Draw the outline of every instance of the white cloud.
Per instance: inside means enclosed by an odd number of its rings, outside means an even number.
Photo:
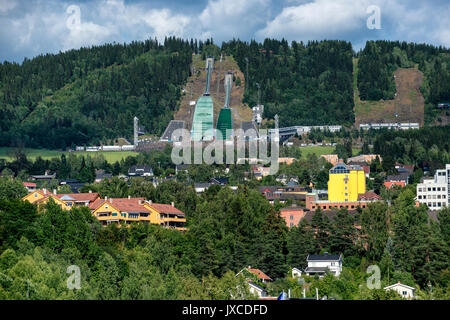
[[[52,52],[111,42],[127,42],[157,37],[160,41],[166,36],[174,36],[203,39],[213,37],[217,43],[235,38],[249,40],[255,38],[262,41],[265,37],[284,38],[289,40],[340,39],[351,41],[360,47],[369,39],[382,39],[421,42],[450,46],[450,7],[445,0],[435,0],[418,3],[412,0],[287,0],[280,2],[272,0],[209,0],[204,7],[196,5],[195,10],[182,11],[191,4],[175,5],[160,4],[157,8],[153,3],[142,0],[135,2],[126,2],[122,0],[81,1],[71,0],[0,0],[0,59],[21,60],[24,56],[31,57],[41,53]],[[369,5],[378,5],[381,9],[381,30],[367,30],[366,21],[369,15],[365,11]],[[66,22],[70,15],[66,10],[72,4],[79,5],[81,12],[80,26],[75,29],[68,29]]]
[[[0,0],[0,13],[5,13],[13,9],[17,6],[17,2],[13,0]]]
[[[273,20],[268,22],[265,28],[256,33],[260,38],[267,37],[287,38],[299,40],[305,40],[323,38],[331,38],[343,33],[345,33],[360,29],[366,28],[366,9],[369,4],[367,0],[360,1],[348,0],[334,1],[336,0],[316,0],[316,1],[283,8],[282,12],[276,16]]]
[[[205,8],[200,15],[198,21],[201,25],[203,32],[208,32],[215,38],[229,39],[249,34],[253,34],[255,27],[266,22],[269,17],[270,4],[270,0],[218,0],[216,1],[210,0]]]

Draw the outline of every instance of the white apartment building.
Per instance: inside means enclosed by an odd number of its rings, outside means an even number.
[[[450,195],[450,164],[446,164],[446,169],[437,170],[433,179],[426,179],[421,183],[417,185],[417,202],[427,204],[430,210],[439,210],[445,207],[450,205],[449,197]]]

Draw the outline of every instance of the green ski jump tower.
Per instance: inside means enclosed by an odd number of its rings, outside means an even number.
[[[229,106],[230,96],[232,84],[232,79],[233,75],[229,72],[226,72],[224,84],[226,93],[225,98],[225,102],[223,107],[220,111],[216,127],[217,131],[216,132],[216,140],[232,140],[232,135],[227,136],[227,129],[231,133],[233,128],[232,121],[232,111]]]
[[[213,112],[213,101],[209,91],[210,90],[211,72],[213,68],[214,58],[208,57],[206,60],[206,68],[207,72],[206,81],[206,88],[204,93],[197,101],[193,117],[191,135],[191,141],[210,141],[214,139],[214,132],[213,123],[214,119]]]

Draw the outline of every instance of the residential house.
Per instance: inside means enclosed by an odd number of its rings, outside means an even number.
[[[258,190],[272,205],[277,198],[281,203],[285,203],[289,199],[297,201],[305,201],[306,199],[307,190],[305,187],[301,187],[297,185],[290,185],[286,186],[258,186]]]
[[[151,211],[151,223],[155,223],[167,228],[171,228],[182,231],[186,230],[185,226],[186,220],[185,213],[176,208],[173,201],[170,205],[168,204],[164,204],[152,203],[152,201],[146,201],[143,206]]]
[[[47,169],[43,175],[34,175],[30,176],[30,180],[37,181],[46,181],[51,180],[56,178],[56,173],[50,174],[48,170]]]
[[[409,176],[408,174],[399,174],[395,175],[389,175],[385,178],[385,182],[394,182],[401,185],[405,186],[408,184]]]
[[[323,158],[334,166],[337,165],[339,158],[337,154],[324,154],[324,155],[319,156]]]
[[[369,164],[374,160],[377,158],[378,158],[381,164],[382,160],[382,159],[380,155],[376,154],[369,154],[365,155],[360,155],[353,157],[348,158],[347,161],[348,162],[365,162]]]
[[[394,187],[395,186],[405,187],[405,181],[386,181],[385,180],[384,185],[387,189],[390,189]]]
[[[403,298],[410,299],[414,299],[414,293],[416,289],[414,288],[400,283],[400,280],[398,283],[385,287],[384,286],[384,290],[394,290],[398,292]]]
[[[189,164],[180,164],[175,166],[175,174],[178,175],[178,173],[182,172],[186,172],[187,173],[190,166]]]
[[[281,164],[285,164],[290,165],[297,159],[290,157],[279,157],[278,159],[278,163]]]
[[[269,175],[270,173],[270,167],[264,167],[263,165],[259,164],[255,165],[252,165],[251,169],[254,176],[257,180],[260,180],[264,177]]]
[[[252,274],[256,275],[257,279],[263,283],[265,283],[273,281],[273,280],[262,271],[258,269],[254,268],[251,268],[251,266],[248,266],[248,267],[241,270],[237,275],[245,271],[246,271]]]
[[[105,199],[98,199],[89,206],[93,214],[104,226],[113,223],[119,223],[123,221],[125,224],[129,224],[133,222],[140,222],[158,224],[167,228],[171,228],[183,231],[186,230],[185,225],[186,221],[184,213],[176,208],[174,205],[152,203],[152,201],[146,201],[145,198],[140,197],[136,198],[109,198],[105,197]]]
[[[219,178],[220,177],[215,177],[210,179],[209,183],[213,185],[217,185],[224,186],[228,184],[228,182],[229,178],[225,177]]]
[[[293,278],[297,278],[301,277],[304,271],[304,270],[300,268],[294,268],[296,267],[292,268],[292,272],[291,273]]]
[[[207,189],[213,184],[209,183],[194,183],[194,188],[197,193],[201,193],[205,191]]]
[[[93,214],[100,222],[103,225],[108,225],[114,223],[118,224],[122,221],[126,224],[139,221],[150,223],[150,210],[143,206],[145,198],[111,198],[105,197],[105,199],[97,199],[90,207]]]
[[[24,185],[28,192],[32,192],[36,190],[36,183],[24,182],[23,181],[23,185]]]
[[[151,167],[147,165],[133,165],[128,171],[128,176],[133,177],[131,176],[149,177],[153,176],[153,172]]]
[[[257,298],[264,298],[268,296],[268,291],[255,283],[251,281],[248,281],[248,284],[250,293],[255,295],[259,297]]]
[[[108,173],[104,173],[106,172],[102,169],[98,169],[100,170],[95,170],[96,174],[95,181],[95,183],[98,183],[106,179],[108,180],[112,178],[112,174]]]
[[[89,207],[97,199],[99,199],[99,194],[90,192],[86,193],[57,194],[56,190],[50,191],[46,189],[41,190],[36,190],[21,198],[30,202],[31,203],[37,203],[38,205],[45,204],[51,197],[59,205],[65,210],[69,210],[75,206],[85,206]]]
[[[82,188],[83,186],[87,184],[87,182],[80,182],[76,179],[67,179],[65,180],[61,180],[59,183],[59,185],[63,186],[64,185],[68,185],[72,191],[74,193],[78,193],[78,190]]]
[[[308,255],[307,260],[308,266],[305,270],[305,273],[310,276],[319,275],[319,277],[323,276],[328,272],[338,277],[342,271],[342,255],[331,255],[326,252],[324,254],[314,255]]]
[[[60,200],[56,193],[56,190],[53,191],[53,193],[47,190],[48,189],[44,189],[42,190],[36,190],[27,194],[27,195],[22,198],[23,201],[29,201],[30,203],[37,204],[39,209],[42,208],[43,205],[47,204],[50,199],[54,199],[52,200],[63,209],[66,210],[70,210],[71,206],[66,205],[65,201]]]

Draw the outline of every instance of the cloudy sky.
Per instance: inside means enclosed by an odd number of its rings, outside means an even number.
[[[368,39],[404,40],[410,42],[428,43],[450,47],[450,1],[446,0],[266,0],[49,0],[0,0],[0,62],[5,60],[20,62],[26,57],[30,58],[42,53],[53,53],[79,47],[114,42],[120,43],[146,39],[150,37],[162,39],[167,35],[174,35],[179,37],[204,39],[212,37],[217,44],[235,38],[246,40],[256,39],[260,41],[267,37],[300,41],[328,39],[339,39],[351,41],[355,49],[360,49]]]

